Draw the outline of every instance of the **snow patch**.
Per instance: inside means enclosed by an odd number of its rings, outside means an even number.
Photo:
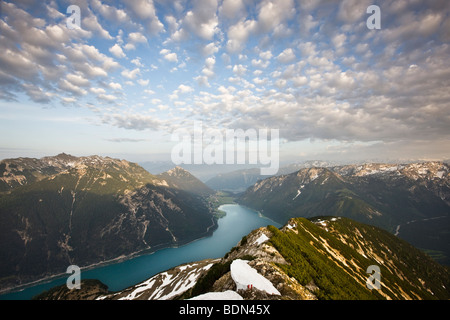
[[[306,186],[302,185],[301,185],[299,189],[297,191],[297,195],[291,200],[295,200],[301,193],[301,189],[302,189]]]
[[[301,190],[299,190],[301,189],[297,190],[297,194],[296,195],[292,200],[294,200],[301,194]]]
[[[444,174],[445,174],[445,171],[439,171],[435,174],[435,178],[436,177],[440,179],[442,179]]]
[[[236,292],[231,290],[226,290],[228,291],[220,292],[211,292],[199,295],[187,300],[243,300],[242,296],[241,296],[237,293]]]
[[[268,294],[281,295],[279,291],[274,287],[270,281],[263,276],[259,274],[256,270],[248,265],[248,261],[237,259],[232,262],[230,268],[231,272],[231,276],[235,283],[238,291],[239,289],[246,290],[251,286],[255,288],[268,293]]]
[[[259,245],[263,243],[268,240],[270,239],[264,234],[262,234],[259,238],[254,241],[254,244]]]

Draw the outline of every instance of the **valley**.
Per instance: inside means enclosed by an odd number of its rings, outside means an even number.
[[[169,246],[182,244],[212,233],[217,224],[213,208],[208,201],[209,189],[198,181],[202,189],[196,189],[194,183],[196,179],[184,170],[166,177],[152,175],[136,164],[123,160],[95,156],[79,158],[63,154],[39,159],[24,158],[5,160],[1,162],[0,182],[3,191],[0,196],[0,253],[2,263],[0,267],[0,287],[4,289],[61,273],[69,265],[74,264],[83,267]],[[183,176],[179,180],[188,180],[190,186],[189,191],[177,182],[177,175]]]
[[[240,299],[351,299],[447,299],[449,285],[447,264],[449,260],[448,227],[450,195],[449,168],[446,163],[432,162],[401,164],[366,164],[335,166],[294,165],[284,169],[279,175],[257,180],[249,188],[243,187],[252,180],[241,171],[226,176],[244,176],[243,180],[234,180],[246,190],[240,193],[224,184],[223,190],[203,182],[179,166],[155,175],[128,161],[96,156],[80,157],[62,154],[52,157],[7,159],[0,162],[0,216],[2,245],[1,285],[5,289],[61,274],[70,263],[82,267],[86,291],[68,291],[60,278],[39,289],[39,299],[179,299],[235,296]],[[230,267],[234,260],[248,261],[235,270],[246,270],[247,264],[274,284],[279,296],[257,289],[248,291],[231,280],[239,276],[230,275]],[[381,266],[384,291],[368,291],[365,287],[366,269],[369,265]],[[113,273],[118,284],[111,283]],[[131,269],[134,277],[126,278]],[[221,173],[215,181],[220,184]]]
[[[280,228],[270,225],[256,229],[245,236],[221,258],[203,260],[180,265],[160,273],[138,284],[116,292],[103,290],[90,298],[101,300],[177,300],[181,299],[204,300],[212,299],[225,300],[388,300],[446,299],[450,297],[450,276],[447,268],[440,265],[431,259],[422,252],[391,234],[378,228],[359,223],[347,218],[323,217],[311,219],[299,218],[290,219],[287,224]],[[75,299],[84,291],[71,292],[63,285],[41,294],[36,299]],[[377,290],[367,288],[366,284],[369,278],[366,268],[376,264],[381,270],[381,287]],[[91,290],[91,286],[87,286],[85,290]]]

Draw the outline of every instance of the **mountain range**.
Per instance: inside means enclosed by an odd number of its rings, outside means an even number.
[[[210,259],[187,263],[157,274],[142,282],[118,292],[109,292],[106,286],[97,281],[89,280],[82,281],[80,290],[69,290],[65,285],[54,288],[39,295],[34,299],[64,299],[133,300],[167,300],[182,299],[205,300],[209,299],[220,300],[353,300],[392,299],[397,300],[438,299],[442,300],[450,298],[450,275],[447,268],[434,261],[426,254],[388,232],[384,230],[346,218],[329,216],[310,218],[292,218],[280,229],[270,226],[259,228],[247,235],[221,259]],[[379,267],[379,286],[369,286],[368,283],[374,284],[372,267]]]
[[[260,180],[264,180],[270,176],[265,175],[261,175],[259,168],[247,168],[228,172],[220,173],[209,179],[204,183],[214,190],[230,191],[236,193],[242,192],[253,185]],[[280,167],[276,175],[275,176],[292,173],[302,169],[316,167],[329,167],[336,166],[338,163],[318,160],[313,160],[309,161],[305,161],[300,163],[295,163]]]
[[[256,210],[285,226],[279,229],[271,226],[255,230],[245,237],[223,258],[191,262],[160,273],[143,282],[119,292],[109,292],[105,285],[94,279],[83,280],[82,290],[70,291],[64,286],[54,288],[37,298],[44,299],[223,299],[449,299],[449,268],[441,264],[450,265],[450,181],[448,164],[441,162],[426,162],[402,164],[379,164],[335,165],[323,162],[312,162],[283,168],[278,175],[264,178],[246,175],[248,170],[230,174],[231,180],[252,183],[245,191],[234,197],[234,201]],[[133,162],[99,156],[77,157],[63,153],[53,157],[4,159],[0,166],[0,288],[9,288],[64,272],[68,265],[75,264],[81,267],[122,259],[168,246],[179,245],[209,234],[217,227],[217,205],[229,195],[219,195],[212,184],[207,185],[179,166],[155,175]],[[367,268],[374,265],[381,269],[383,290],[370,290],[366,288]],[[255,282],[243,284],[242,275],[250,276]]]
[[[240,195],[237,202],[257,210],[281,224],[294,217],[310,217],[322,215],[330,215],[347,217],[382,228],[401,237],[413,244],[434,253],[443,263],[450,264],[449,220],[450,216],[450,183],[449,166],[442,162],[426,162],[401,165],[379,164],[350,165],[325,168],[305,168],[293,173],[271,177],[257,182]]]
[[[180,168],[158,175],[152,175],[137,164],[122,160],[99,156],[77,157],[62,153],[56,156],[38,159],[28,158],[7,159],[0,161],[0,288],[10,287],[64,272],[68,265],[75,264],[81,267],[129,256],[144,250],[155,250],[162,247],[181,244],[211,233],[216,226],[216,219],[207,198],[211,190],[188,172]]]

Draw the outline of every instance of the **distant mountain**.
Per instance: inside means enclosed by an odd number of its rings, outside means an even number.
[[[286,225],[280,229],[270,226],[257,229],[246,236],[221,259],[209,260],[188,263],[157,274],[147,280],[118,292],[108,292],[103,284],[90,280],[81,283],[81,289],[69,291],[65,285],[52,289],[39,295],[36,299],[97,299],[101,300],[120,299],[131,300],[188,299],[295,300],[365,300],[380,299],[409,300],[430,299],[448,300],[450,296],[450,274],[448,268],[437,263],[428,256],[408,243],[381,229],[341,217],[316,217],[311,219],[299,218],[290,219]],[[373,272],[374,268],[379,268],[379,283],[375,282]]]
[[[206,164],[179,164],[178,166],[186,170],[203,182],[205,182],[217,175],[226,173],[238,170],[242,170],[246,169],[253,168],[253,165],[245,164]],[[176,166],[172,161],[146,161],[138,163],[145,169],[152,174],[160,174],[169,170]]]
[[[167,182],[170,187],[186,191],[192,193],[204,196],[212,195],[214,191],[186,170],[178,166],[158,175],[157,176],[158,178]]]
[[[214,190],[219,190],[237,192],[242,192],[255,183],[259,180],[266,178],[268,176],[261,176],[259,168],[254,168],[250,169],[246,169],[234,171],[227,173],[219,174],[204,183]]]
[[[260,168],[251,168],[247,169],[244,169],[232,171],[233,172],[220,173],[204,183],[214,190],[221,190],[234,192],[236,193],[245,191],[249,187],[253,185],[258,181],[268,178],[268,176],[260,174]],[[318,160],[312,160],[299,163],[296,163],[281,167],[277,172],[276,176],[295,172],[301,169],[315,167],[327,167],[336,166],[338,163]]]
[[[299,216],[306,217],[321,215],[331,215],[348,217],[364,223],[375,225],[403,237],[412,243],[424,249],[435,250],[444,255],[443,261],[450,264],[449,232],[450,204],[450,183],[449,166],[441,162],[429,162],[401,165],[379,164],[352,165],[327,168],[312,168],[300,170],[294,173],[268,178],[258,182],[246,190],[237,202],[261,211],[265,215],[283,224],[290,218]],[[416,223],[414,236],[406,231],[411,221],[421,221],[424,226],[421,231]],[[433,222],[434,230],[428,227]]]
[[[64,273],[68,265],[75,264],[81,267],[133,254],[143,250],[152,250],[159,247],[183,243],[200,237],[212,231],[216,224],[207,201],[198,194],[186,191],[182,186],[175,187],[174,181],[182,181],[171,175],[169,180],[151,174],[138,165],[127,161],[98,156],[78,157],[61,154],[56,156],[37,159],[26,158],[8,159],[0,162],[0,219],[0,287],[13,286],[59,273]],[[184,171],[185,176],[192,181],[191,177]]]

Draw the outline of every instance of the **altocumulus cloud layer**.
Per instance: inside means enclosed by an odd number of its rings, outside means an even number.
[[[418,1],[414,0],[355,0],[333,1],[307,0],[216,0],[172,1],[152,0],[112,1],[87,0],[81,1],[2,1],[0,21],[0,96],[2,108],[9,103],[24,103],[38,109],[49,107],[75,110],[84,115],[78,120],[96,127],[106,126],[120,130],[120,136],[103,136],[104,143],[152,141],[150,132],[172,132],[175,128],[192,126],[194,118],[213,128],[279,128],[284,142],[307,141],[335,141],[322,153],[367,150],[401,156],[402,152],[412,157],[448,157],[450,128],[450,6],[447,0]],[[369,30],[366,25],[368,6],[375,4],[381,8],[381,30]],[[67,7],[73,3],[80,7],[81,29],[67,29]]]

